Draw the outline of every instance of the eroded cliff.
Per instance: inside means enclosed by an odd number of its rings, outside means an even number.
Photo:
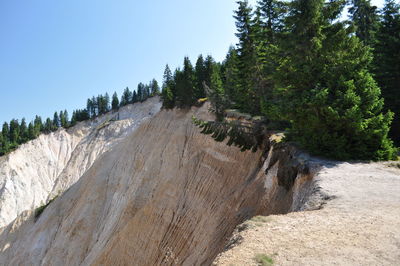
[[[94,120],[80,123],[74,127],[67,130],[61,128],[56,132],[46,135],[42,134],[38,138],[23,145],[9,155],[0,157],[0,228],[8,224],[24,211],[33,209],[44,204],[51,198],[61,193],[67,188],[77,181],[99,156],[133,131],[144,121],[152,116],[160,110],[159,98],[155,97],[143,103],[125,106],[117,112],[111,112]]]
[[[218,143],[208,136],[204,135],[192,124],[191,117],[210,118],[206,107],[189,111],[177,110],[159,112],[152,118],[142,123],[138,128],[97,158],[80,179],[48,206],[39,218],[35,219],[32,212],[25,212],[5,228],[0,236],[0,264],[23,265],[210,265],[217,254],[223,250],[235,227],[247,219],[260,214],[278,214],[300,209],[308,200],[314,186],[312,177],[317,168],[312,166],[294,149],[278,145],[270,149],[268,153],[239,152],[237,148]]]

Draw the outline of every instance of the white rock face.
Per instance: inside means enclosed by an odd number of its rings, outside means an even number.
[[[0,157],[0,228],[5,226],[14,220],[18,215],[27,210],[32,210],[44,204],[50,199],[66,190],[80,178],[99,156],[111,148],[122,139],[133,132],[140,124],[156,114],[160,110],[161,104],[158,97],[153,97],[145,102],[123,107],[117,112],[111,112],[92,121],[82,122],[67,130],[61,129],[56,132],[46,135],[42,134],[36,139],[20,146],[17,150],[6,156]]]

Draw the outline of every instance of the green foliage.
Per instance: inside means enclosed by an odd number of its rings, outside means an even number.
[[[111,105],[112,110],[118,110],[119,106],[119,100],[118,96],[116,92],[115,91],[112,97],[112,101]]]
[[[370,0],[352,0],[351,3],[352,4],[349,10],[350,15],[352,21],[356,27],[356,36],[367,45],[374,45],[376,42],[376,33],[379,26],[379,20],[377,12],[377,6],[371,6]]]
[[[35,221],[37,221],[46,208],[59,196],[57,195],[46,204],[41,206],[37,208],[36,207],[35,214]]]
[[[400,87],[400,48],[400,5],[393,0],[387,0],[383,9],[381,12],[382,20],[376,36],[376,43],[374,47],[374,55],[373,68],[376,79],[382,91],[382,95],[385,100],[385,109],[390,110],[396,113],[394,119],[390,135],[399,147],[400,145]]]
[[[202,129],[201,133],[210,135],[216,142],[221,142],[228,138],[227,145],[229,146],[233,145],[240,148],[242,150],[240,151],[251,150],[254,152],[262,145],[265,137],[265,131],[263,127],[262,123],[246,123],[238,121],[204,121],[192,116],[193,123],[197,126]]]
[[[270,266],[274,264],[274,260],[269,256],[265,254],[257,254],[254,259],[259,265],[266,266]]]

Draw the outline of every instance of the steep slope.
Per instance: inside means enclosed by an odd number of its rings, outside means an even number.
[[[257,214],[283,213],[300,208],[305,203],[313,187],[312,175],[314,170],[295,158],[295,150],[281,148],[266,155],[266,160],[261,152],[240,152],[237,148],[218,143],[208,136],[201,134],[191,121],[192,114],[208,119],[207,107],[187,111],[161,111],[151,119],[141,124],[139,128],[98,158],[86,173],[63,194],[50,204],[36,221],[31,212],[25,212],[3,230],[0,236],[0,264],[19,265],[189,265],[210,264],[225,245],[236,225]]]
[[[38,138],[23,145],[14,152],[0,158],[0,228],[6,225],[16,218],[19,214],[26,210],[31,210],[45,203],[49,199],[61,193],[72,184],[76,182],[101,154],[108,150],[117,142],[135,129],[144,121],[159,111],[161,105],[158,98],[154,97],[143,103],[125,106],[117,112],[111,112],[98,118],[93,121],[83,122],[68,130],[62,129],[47,135],[42,134]],[[113,118],[117,118],[117,121],[108,121]]]

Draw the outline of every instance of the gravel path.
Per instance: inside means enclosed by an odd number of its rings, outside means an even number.
[[[327,202],[321,210],[308,211],[264,217],[256,217],[242,225],[246,230],[240,232],[238,237],[242,239],[239,244],[223,253],[216,259],[215,264],[220,265],[263,265],[258,262],[256,257],[272,258],[274,265],[400,265],[400,174],[399,163],[341,163],[339,164],[326,164],[316,178],[322,190],[333,198]]]

